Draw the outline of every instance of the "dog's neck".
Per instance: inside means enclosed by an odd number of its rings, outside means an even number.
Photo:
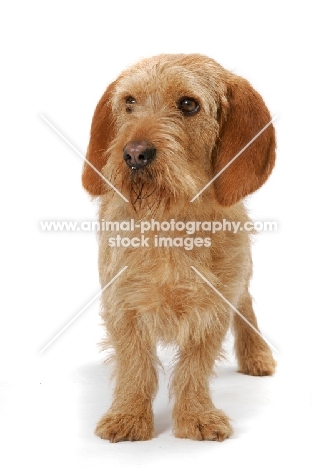
[[[102,196],[100,200],[100,210],[99,212],[100,218],[108,220],[126,220],[130,219],[141,220],[159,219],[164,220],[169,220],[173,219],[181,221],[192,220],[190,221],[203,220],[208,221],[226,218],[234,220],[240,218],[244,218],[249,219],[242,201],[228,208],[224,208],[217,203],[212,195],[208,193],[203,195],[193,202],[190,202],[189,197],[182,197],[184,196],[166,198],[157,197],[152,195],[145,198],[137,198],[133,200],[130,196],[127,203],[116,193],[109,192]]]

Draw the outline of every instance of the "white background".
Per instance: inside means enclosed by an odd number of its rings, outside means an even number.
[[[13,1],[2,6],[0,15],[1,63],[0,111],[1,115],[1,228],[0,405],[1,465],[7,467],[23,466],[28,462],[35,466],[115,467],[124,466],[159,466],[162,462],[177,464],[203,463],[223,467],[233,463],[242,466],[283,466],[287,461],[300,467],[310,466],[311,405],[312,399],[310,371],[311,346],[311,237],[311,27],[307,1],[163,1],[55,1]],[[96,220],[96,206],[82,189],[80,180],[82,160],[40,117],[41,112],[70,140],[81,153],[85,153],[93,111],[106,86],[128,65],[143,57],[164,52],[199,52],[212,57],[224,66],[247,78],[262,95],[273,115],[278,115],[275,125],[278,138],[278,154],[276,167],[268,183],[247,201],[254,220],[277,220],[278,232],[258,234],[253,247],[254,269],[252,291],[261,331],[277,347],[278,373],[272,378],[255,378],[237,374],[230,339],[228,361],[219,365],[212,384],[214,400],[232,419],[234,436],[222,444],[174,439],[171,433],[170,408],[167,398],[168,372],[160,374],[160,390],[155,405],[156,438],[148,442],[111,444],[96,437],[93,433],[96,422],[109,405],[112,387],[109,381],[110,370],[102,366],[97,344],[103,334],[96,300],[43,354],[38,353],[99,291],[97,271],[97,245],[94,233],[45,233],[40,230],[39,220]],[[160,351],[166,371],[172,352]]]

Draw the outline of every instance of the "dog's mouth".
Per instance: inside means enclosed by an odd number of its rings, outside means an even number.
[[[147,160],[145,165],[138,166],[134,165],[132,166],[128,166],[130,167],[132,171],[139,171],[143,169],[147,164]]]
[[[156,186],[152,172],[147,168],[143,166],[139,167],[131,167],[130,178],[130,189],[131,203],[134,204],[139,200],[143,200],[149,198],[155,193],[157,186]]]
[[[149,142],[142,140],[137,140],[128,142],[123,149],[123,158],[128,168],[129,191],[132,205],[134,205],[139,201],[145,200],[151,197],[155,193],[157,185],[151,169],[150,165],[156,155],[156,148]]]
[[[143,160],[139,165],[135,164],[128,163],[128,166],[132,169],[130,170],[137,171],[138,171],[145,168],[149,162],[148,160]]]

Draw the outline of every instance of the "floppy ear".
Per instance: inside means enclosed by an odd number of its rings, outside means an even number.
[[[230,161],[271,121],[271,117],[262,98],[251,86],[247,81],[242,78],[233,75],[229,78],[227,95],[228,107],[224,109],[221,118],[218,142],[213,157],[213,174],[214,178],[229,162],[229,166],[214,180],[215,195],[222,206],[230,206],[256,190],[266,181],[274,166],[275,160],[275,133],[272,123],[230,164]]]
[[[105,182],[101,176],[96,171],[102,172],[101,171],[106,162],[106,158],[105,153],[114,136],[114,121],[111,108],[111,98],[115,85],[115,81],[108,86],[108,87],[96,107],[91,124],[90,139],[86,156],[86,160],[83,167],[82,180],[83,187],[93,196],[99,196],[105,192]]]

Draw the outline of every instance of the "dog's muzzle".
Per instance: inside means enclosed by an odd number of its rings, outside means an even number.
[[[123,157],[127,165],[133,169],[139,169],[144,167],[148,164],[155,158],[156,152],[156,148],[151,144],[144,141],[134,141],[128,143],[124,148],[123,153]]]

